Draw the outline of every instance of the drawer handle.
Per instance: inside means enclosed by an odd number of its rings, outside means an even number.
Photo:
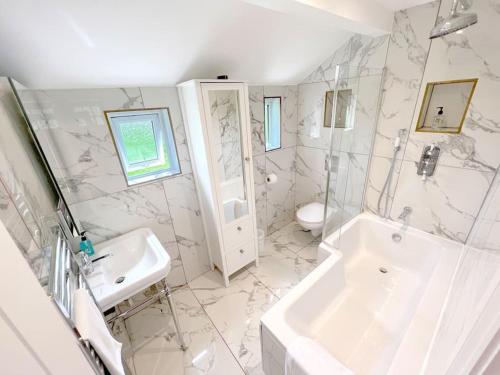
[[[244,251],[245,250],[241,249],[239,250],[242,255],[244,252]]]
[[[237,228],[238,231],[241,231],[242,229],[241,225],[240,227],[239,225]]]

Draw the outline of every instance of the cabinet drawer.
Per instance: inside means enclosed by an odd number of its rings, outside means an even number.
[[[233,273],[254,260],[255,260],[256,254],[254,243],[254,241],[250,241],[245,244],[234,248],[227,252],[226,253],[226,262],[228,270],[228,275]]]
[[[236,223],[230,223],[224,227],[224,244],[226,249],[232,249],[237,246],[244,243],[248,242],[252,240],[253,233],[252,228],[252,220],[249,216],[249,218],[242,220],[240,220]]]

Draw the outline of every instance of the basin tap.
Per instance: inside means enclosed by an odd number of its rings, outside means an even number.
[[[88,275],[92,273],[94,270],[94,265],[92,261],[88,255],[85,252],[81,251],[80,252],[81,268],[82,270],[84,275]]]
[[[405,206],[402,211],[398,218],[398,220],[403,220],[405,226],[408,226],[409,222],[409,216],[412,212],[412,208],[408,206]]]

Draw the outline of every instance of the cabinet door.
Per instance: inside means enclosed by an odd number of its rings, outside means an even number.
[[[228,225],[233,226],[239,223],[252,222],[249,218],[254,214],[253,195],[251,188],[251,167],[249,147],[249,125],[247,121],[246,96],[245,85],[241,83],[224,83],[202,83],[202,90],[205,114],[209,130],[209,135],[212,152],[212,164],[215,168],[214,174],[216,182],[219,214],[224,228]],[[253,238],[253,227],[248,234]]]

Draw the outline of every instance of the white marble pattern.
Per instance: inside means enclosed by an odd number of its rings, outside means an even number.
[[[473,224],[485,195],[493,178],[493,173],[442,166],[438,167],[436,174],[424,181],[416,173],[416,166],[414,162],[404,161],[399,175],[398,184],[390,215],[392,219],[396,221],[405,206],[410,206],[413,210],[409,219],[410,226],[457,241],[464,242]]]
[[[323,127],[324,119],[325,95],[328,90],[333,90],[335,86],[334,81],[319,82],[303,84],[299,85],[298,94],[298,130],[297,145],[325,149],[329,149],[330,141],[331,128]]]
[[[191,174],[185,174],[181,176],[169,179],[163,181],[163,185],[175,234],[187,281],[192,280],[203,273],[209,270],[209,263],[208,250],[205,239],[204,231],[193,175]]]
[[[370,162],[370,168],[368,181],[364,199],[364,208],[373,213],[378,213],[378,200],[383,187],[391,165],[391,159],[373,155]],[[386,209],[386,197],[389,193],[389,198],[387,202],[387,214],[391,213],[390,212],[399,175],[401,164],[402,163],[398,162],[395,165],[390,190],[388,193],[387,188],[382,198],[380,206],[381,215],[383,216],[383,213]]]
[[[256,215],[257,225],[258,228],[264,230],[265,234],[267,234],[267,195],[266,172],[266,159],[265,155],[259,155],[253,157],[253,170],[254,178],[255,200]]]
[[[190,283],[190,287],[230,349],[247,374],[263,374],[261,367],[260,337],[259,332],[260,317],[277,301],[277,297],[272,293],[248,271],[244,271],[233,277],[228,288],[224,288],[220,274],[215,271],[210,271]]]
[[[293,221],[279,230],[269,235],[269,238],[275,248],[280,249],[284,249],[289,250],[296,253],[311,243],[315,240],[310,231],[305,231],[297,222]]]
[[[339,64],[345,63],[349,61],[351,44],[352,40],[359,36],[353,36],[340,47],[324,62],[314,71],[310,75],[304,79],[302,83],[309,83],[325,81],[333,81],[335,78],[336,69],[336,65]]]
[[[126,320],[126,326],[130,339],[131,351],[128,362],[132,364],[136,375],[175,374],[197,375],[206,374],[218,375],[224,373],[228,374],[243,375],[242,370],[190,289],[185,287],[174,292],[173,297],[175,302],[184,339],[188,347],[186,352],[181,351],[176,340],[175,330],[171,314],[166,301],[156,303]]]
[[[182,265],[173,225],[163,187],[161,182],[148,184],[105,196],[71,205],[70,209],[79,220],[83,228],[88,231],[89,238],[96,243],[115,237],[141,227],[148,227],[154,232],[173,260],[171,273],[168,281],[175,285],[185,284],[184,274],[180,272]]]
[[[252,151],[254,156],[260,155],[265,152],[264,118],[264,103],[263,105],[264,90],[264,86],[248,86],[249,104],[251,127]]]
[[[266,174],[275,173],[278,178],[278,183],[271,185],[267,185],[267,213],[268,233],[271,233],[292,221],[294,216],[295,198],[295,157],[296,151],[294,147],[291,147],[270,152],[266,154]]]
[[[293,216],[292,211],[288,204],[278,212],[270,208],[277,204],[277,191],[289,190],[289,196],[293,196],[295,192],[295,187],[292,183],[293,179],[289,173],[282,173],[284,179],[279,178],[276,184],[271,186],[265,183],[266,174],[274,173],[278,169],[275,164],[276,160],[289,159],[291,153],[294,153],[297,136],[297,86],[249,86],[250,110],[254,172],[256,199],[256,206],[258,227],[267,232],[277,230],[291,221]],[[281,97],[281,149],[265,152],[264,117],[264,96]]]
[[[323,202],[325,197],[327,178],[327,172],[324,167],[324,162],[325,158],[328,154],[327,150],[316,148],[300,146],[297,146],[296,165],[296,183],[295,204],[298,209],[303,205],[312,202]]]
[[[281,97],[281,148],[287,148],[296,145],[297,131],[297,107],[298,93],[297,86],[264,86],[264,97]]]
[[[474,4],[472,11],[476,11],[481,19],[481,27],[470,27],[461,34],[453,34],[430,42],[427,36],[439,9],[441,18],[446,14],[451,2],[446,0],[439,8],[437,1],[396,13],[387,58],[387,72],[384,84],[384,94],[373,155],[390,158],[393,152],[392,143],[400,128],[408,129],[408,137],[403,140],[396,167],[397,172],[402,162],[404,174],[394,176],[393,183],[396,187],[395,198],[400,202],[392,204],[392,216],[405,205],[416,205],[418,218],[414,224],[418,228],[461,241],[467,237],[487,188],[483,181],[489,181],[500,162],[500,157],[497,151],[500,140],[500,116],[493,93],[499,91],[498,83],[500,60],[496,47],[499,41],[497,35],[483,31],[496,26],[500,17],[495,2]],[[461,134],[455,135],[420,133],[414,131],[424,93],[426,82],[475,77],[479,79]],[[423,147],[432,143],[442,148],[435,174],[423,191],[420,181],[415,183],[414,171],[410,173],[410,166],[419,160]],[[388,163],[375,157],[371,168],[370,185],[366,194],[365,207],[373,211],[378,197],[377,192],[381,187],[387,175]],[[463,196],[464,191],[468,191],[467,207],[461,207],[461,202],[446,200]],[[418,202],[404,194],[417,194],[420,198]],[[435,202],[432,210],[425,204],[421,206],[420,202]],[[436,202],[439,195],[446,203]],[[438,186],[439,193],[431,187]]]
[[[231,286],[225,289],[220,273],[209,271],[173,293],[184,338],[189,348],[184,354],[178,347],[170,311],[165,301],[153,305],[123,321],[117,321],[112,328],[114,336],[123,343],[126,360],[134,375],[147,375],[168,373],[173,375],[182,374],[262,374],[259,326],[260,317],[283,295],[295,285],[315,267],[318,242],[309,233],[302,231],[299,225],[294,222],[275,232],[266,239],[268,251],[261,257],[261,264],[259,268],[251,267],[232,277]],[[143,294],[133,297],[134,303],[144,300]],[[150,295],[155,291],[153,287],[146,290],[145,295]]]
[[[55,90],[41,90],[25,91],[24,94],[34,96],[36,105],[41,106],[41,112],[34,113],[30,112],[31,105],[27,107],[28,114],[33,123],[51,167],[69,204],[101,196],[126,189],[126,183],[104,115],[103,111],[121,109],[135,109],[144,107],[139,88],[120,89],[115,89]]]
[[[427,4],[401,11],[395,13],[393,29],[390,37],[386,65],[386,69],[383,87],[384,91],[375,141],[373,154],[377,156],[392,157],[392,143],[400,128],[409,129],[424,71],[430,42],[428,38],[429,30],[433,27],[439,5],[439,1],[434,1]],[[403,139],[402,145],[404,150],[405,139]]]
[[[500,17],[496,7],[498,2],[477,2],[471,10],[477,13],[481,23],[479,27],[472,27],[459,34],[453,34],[433,41],[427,60],[425,72],[415,112],[413,116],[412,128],[415,127],[424,93],[424,85],[428,82],[456,79],[479,78],[460,136],[433,134],[429,137],[421,133],[411,132],[408,146],[405,153],[405,160],[418,160],[424,145],[433,142],[441,147],[440,164],[450,166],[475,169],[485,171],[495,171],[500,162],[500,155],[497,150],[500,142],[500,113],[495,93],[500,90],[500,55],[497,48],[500,42],[500,36],[486,31],[495,29],[498,25]],[[451,1],[443,1],[440,12],[440,17],[446,16],[445,8],[451,6]]]
[[[286,247],[270,238],[266,238],[264,252],[259,256],[259,267],[251,266],[247,270],[268,287],[274,294],[280,298],[284,296],[308,274],[317,266],[313,260],[304,258],[299,254],[287,249]]]

